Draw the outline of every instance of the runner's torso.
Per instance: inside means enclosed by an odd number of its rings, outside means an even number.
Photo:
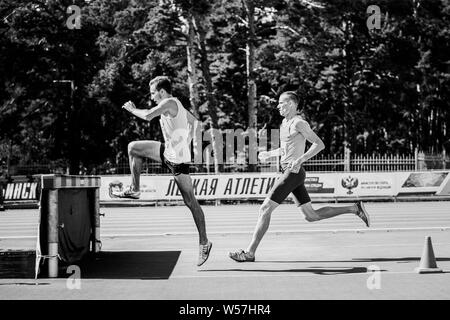
[[[308,123],[299,116],[295,116],[295,117],[289,120],[284,119],[281,125],[280,130],[280,136],[281,158],[281,166],[284,167],[292,161],[297,159],[304,154],[305,150],[305,144],[306,140],[304,136],[295,129],[295,126],[297,122],[301,121],[307,124]]]
[[[187,111],[177,98],[171,97],[170,99],[176,102],[178,109],[177,115],[175,117],[167,116],[161,113],[160,122],[165,142],[164,157],[169,161],[175,163],[187,163],[191,162],[191,155],[190,144],[191,140],[189,132],[189,127],[187,117]]]

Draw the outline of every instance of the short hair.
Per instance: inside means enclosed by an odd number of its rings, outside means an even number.
[[[285,95],[288,96],[289,99],[294,102],[297,107],[298,107],[300,100],[296,92],[294,91],[286,91],[282,93],[281,96]]]
[[[170,79],[166,76],[157,76],[149,82],[149,86],[152,86],[153,84],[157,85],[155,87],[157,91],[163,89],[169,94],[173,93],[172,92],[172,85]]]

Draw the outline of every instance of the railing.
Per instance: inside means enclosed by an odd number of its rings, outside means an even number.
[[[419,151],[411,155],[351,155],[348,153],[344,155],[318,155],[304,164],[305,170],[309,172],[337,172],[360,171],[366,172],[391,171],[416,171],[429,170],[450,169],[450,159],[444,154],[426,154]],[[34,164],[32,165],[17,165],[10,168],[10,175],[25,175],[51,173],[58,173],[67,174],[68,170],[62,167],[49,164]],[[221,172],[225,173],[242,172],[278,172],[278,163],[274,162],[266,164],[258,164],[250,167],[248,164],[230,163],[221,164],[219,168]],[[80,170],[79,174],[94,174],[98,175],[119,174],[130,174],[129,164],[125,161],[115,164],[111,164],[88,169],[84,168]],[[143,162],[142,173],[151,174],[169,174],[170,172],[166,167],[162,167],[160,163],[145,159]],[[214,173],[214,164],[208,165],[191,165],[191,173]]]
[[[358,156],[350,160],[350,165],[351,171],[362,171],[366,172],[368,171],[372,172],[383,171],[416,171],[416,160],[414,156],[405,155],[377,156],[365,156]]]

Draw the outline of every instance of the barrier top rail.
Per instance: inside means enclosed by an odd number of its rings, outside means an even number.
[[[100,188],[101,184],[101,176],[79,176],[73,175],[51,174],[41,175],[42,189],[49,189],[72,188]]]

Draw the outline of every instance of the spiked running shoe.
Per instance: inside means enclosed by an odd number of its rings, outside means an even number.
[[[244,250],[241,249],[235,252],[230,252],[229,255],[230,258],[238,262],[253,262],[255,261],[255,257],[250,255],[249,253],[244,251]]]
[[[130,186],[130,188],[118,193],[114,194],[117,197],[121,198],[138,199],[140,198],[140,192],[138,191],[133,191]]]
[[[363,204],[361,201],[359,201],[356,203],[358,210],[357,216],[361,218],[363,220],[367,227],[370,227],[370,217]]]
[[[207,244],[199,246],[199,257],[198,261],[197,266],[200,266],[204,264],[208,258],[212,247],[212,242],[208,241]]]

